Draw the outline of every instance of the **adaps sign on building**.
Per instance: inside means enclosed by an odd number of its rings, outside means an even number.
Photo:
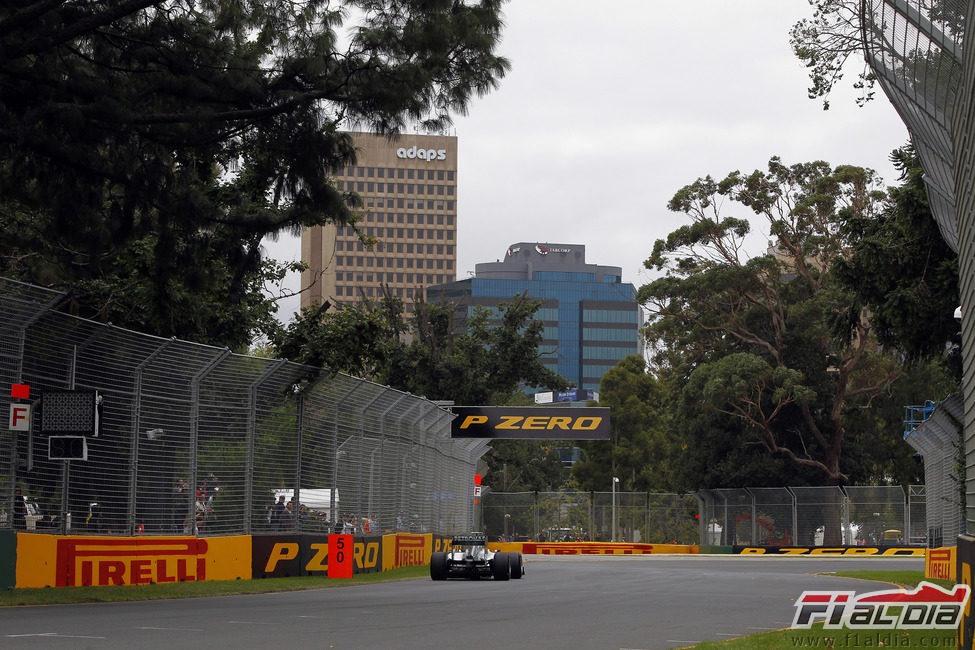
[[[610,409],[602,407],[570,408],[566,407],[522,407],[457,406],[450,408],[456,417],[451,421],[451,438],[516,439],[610,440]]]

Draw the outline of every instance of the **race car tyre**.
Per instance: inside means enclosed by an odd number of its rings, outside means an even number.
[[[508,553],[503,552],[499,552],[494,555],[492,566],[492,572],[495,580],[509,580],[511,574]]]
[[[433,552],[431,557],[430,570],[431,580],[446,580],[448,575],[447,553],[443,552]]]
[[[511,552],[507,553],[510,570],[510,575],[511,579],[521,579],[523,575],[523,560],[520,552]]]

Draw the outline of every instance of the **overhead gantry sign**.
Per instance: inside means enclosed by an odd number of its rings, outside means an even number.
[[[451,424],[451,438],[604,440],[610,439],[610,409],[603,407],[517,407],[495,406],[455,406],[450,409],[456,415]]]

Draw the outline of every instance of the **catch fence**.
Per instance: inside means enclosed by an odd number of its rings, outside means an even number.
[[[86,320],[56,311],[63,294],[0,278],[0,397],[10,405],[31,406],[32,416],[27,431],[0,430],[0,527],[39,532],[86,534],[221,535],[292,531],[376,533],[389,531],[454,533],[469,532],[473,511],[471,488],[476,462],[488,446],[480,440],[450,440],[450,413],[426,399],[356,378],[283,361],[236,354],[226,350],[173,339],[162,339]],[[44,392],[66,390],[97,391],[101,400],[99,433],[86,437],[87,460],[49,459],[48,437],[39,431]],[[12,384],[29,385],[28,399],[11,397]],[[283,507],[272,507],[283,496]]]
[[[640,492],[537,492],[505,493],[485,490],[481,515],[485,532],[491,537],[539,541],[613,541],[738,546],[911,545],[924,546],[932,542],[927,535],[924,486],[910,486],[907,492],[899,486],[852,486],[844,487],[803,487],[710,489],[688,494]]]

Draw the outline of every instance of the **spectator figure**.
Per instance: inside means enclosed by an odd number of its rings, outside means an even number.
[[[287,515],[287,511],[285,503],[285,495],[280,495],[277,503],[272,506],[270,516],[270,527],[272,531],[279,531],[283,529],[284,521]]]
[[[17,487],[14,493],[13,522],[13,529],[24,530],[26,529],[26,502],[22,492],[21,488]]]
[[[185,480],[181,478],[177,478],[174,490],[172,512],[172,522],[174,530],[180,530],[185,517],[187,493],[188,489],[188,485]]]
[[[296,515],[294,511],[294,501],[293,499],[287,503],[285,511],[283,515],[282,524],[282,530],[293,530],[294,528],[295,519]]]

